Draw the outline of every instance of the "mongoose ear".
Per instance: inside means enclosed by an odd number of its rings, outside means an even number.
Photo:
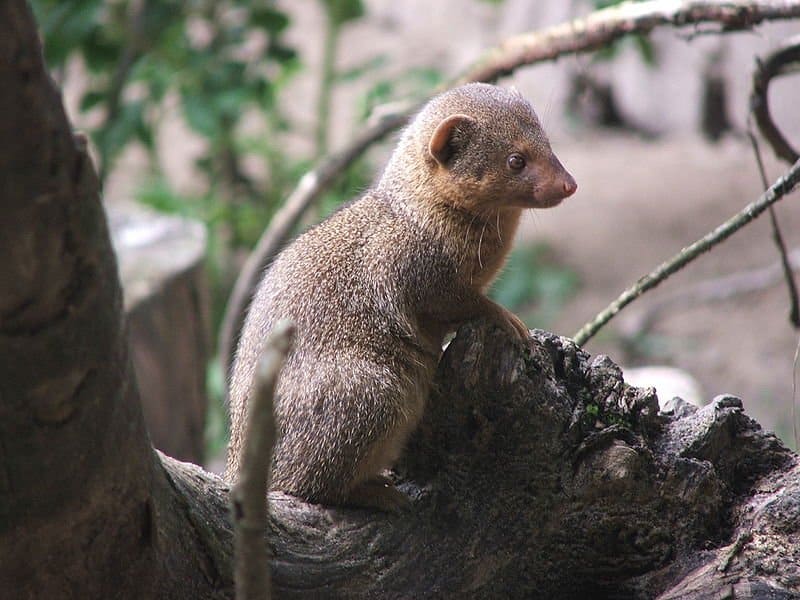
[[[465,142],[469,136],[473,127],[476,123],[475,119],[465,114],[454,114],[442,120],[436,128],[429,142],[429,153],[440,165],[445,166],[450,159],[458,149]]]

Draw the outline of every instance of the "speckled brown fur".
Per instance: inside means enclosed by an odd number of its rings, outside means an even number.
[[[555,157],[530,104],[515,91],[484,84],[470,84],[446,92],[430,101],[405,131],[378,184],[357,200],[298,238],[277,257],[260,282],[243,330],[231,378],[231,437],[226,475],[232,480],[238,471],[245,421],[255,364],[267,332],[280,318],[290,318],[297,324],[297,340],[278,381],[276,409],[278,433],[271,487],[317,503],[362,505],[394,511],[405,498],[379,475],[397,459],[422,414],[444,336],[464,321],[488,316],[517,337],[527,338],[527,329],[516,316],[488,299],[483,293],[506,259],[523,209],[553,206],[575,191],[575,182]],[[525,167],[514,170],[507,160],[513,152],[522,156]]]

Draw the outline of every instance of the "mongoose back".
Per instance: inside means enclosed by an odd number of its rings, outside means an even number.
[[[422,415],[445,335],[467,320],[488,317],[517,338],[528,339],[528,328],[514,315],[483,294],[505,261],[523,209],[553,207],[577,189],[575,182],[556,157],[530,104],[516,91],[485,84],[467,84],[432,98],[405,130],[377,186],[289,244],[266,271],[254,297],[240,339],[230,384],[231,435],[226,476],[234,480],[238,471],[254,369],[267,333],[279,319],[290,318],[297,324],[296,341],[277,383],[275,408],[278,430],[271,487],[312,502],[396,510],[408,500],[380,474],[395,462]]]

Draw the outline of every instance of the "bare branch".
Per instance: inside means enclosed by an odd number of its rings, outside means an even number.
[[[646,291],[655,287],[668,277],[704,253],[720,243],[759,215],[770,206],[792,191],[800,180],[800,160],[798,160],[786,174],[778,179],[757,201],[749,204],[741,211],[689,246],[683,249],[671,259],[663,263],[626,290],[604,310],[574,334],[573,338],[578,345],[583,345],[604,325],[616,315],[619,311]]]
[[[275,215],[246,261],[236,281],[224,315],[220,331],[219,354],[221,363],[227,374],[232,355],[252,293],[264,269],[278,253],[306,211],[336,179],[339,175],[373,144],[405,123],[408,117],[408,113],[386,115],[374,126],[365,130],[346,148],[322,161],[317,168],[305,174],[279,211]]]
[[[672,292],[649,304],[638,312],[634,312],[621,320],[620,327],[623,337],[630,339],[650,331],[657,321],[668,311],[694,306],[703,303],[723,301],[744,294],[766,289],[780,281],[784,271],[783,261],[780,260],[767,265],[698,282]],[[787,259],[792,270],[800,269],[800,247],[788,253]]]
[[[257,367],[255,395],[250,405],[243,458],[237,482],[232,488],[230,496],[235,529],[234,536],[236,599],[241,600],[267,600],[270,596],[270,575],[269,554],[264,538],[267,527],[267,494],[275,433],[275,423],[273,411],[273,396],[278,375],[289,350],[294,333],[294,325],[288,321],[280,321],[271,333]]]
[[[703,23],[721,23],[724,32],[746,29],[764,21],[796,18],[800,17],[800,1],[773,1],[679,2],[672,0],[652,0],[634,4],[630,3],[595,12],[586,17],[540,31],[512,37],[499,46],[486,52],[463,74],[437,91],[471,81],[491,82],[511,73],[518,67],[555,59],[560,56],[591,51],[629,35],[648,33],[658,26],[669,25],[677,27],[692,26]],[[323,160],[311,171],[305,175],[265,231],[241,272],[231,294],[222,323],[218,350],[221,363],[226,374],[251,295],[262,272],[281,248],[304,213],[340,175],[373,144],[407,122],[419,105],[397,113],[386,115],[340,152]]]
[[[594,12],[584,18],[536,32],[523,34],[509,38],[500,45],[484,54],[462,77],[460,81],[491,81],[512,73],[518,67],[567,55],[586,52],[602,48],[630,34],[648,34],[658,26],[686,27],[715,22],[723,26],[720,33],[750,28],[766,20],[788,19],[800,17],[800,3],[781,1],[753,2],[744,0],[722,1],[696,1],[652,0],[647,2],[627,3]]]
[[[774,123],[769,110],[768,99],[768,88],[773,77],[785,74],[794,66],[800,65],[800,36],[795,36],[785,42],[764,61],[757,61],[757,67],[754,73],[750,104],[751,113],[755,118],[764,137],[769,141],[776,155],[791,163],[797,160],[800,156],[790,145]],[[800,309],[797,289],[787,255],[785,244],[774,209],[770,206],[770,215],[773,232],[773,238],[781,258],[790,299],[790,321],[795,328],[800,328]],[[764,166],[757,140],[751,130],[748,118],[748,134],[756,159],[763,185],[766,190],[767,182]]]
[[[138,6],[134,6],[125,27],[125,34],[128,39],[116,65],[107,88],[107,108],[104,123],[106,127],[118,118],[121,105],[122,96],[132,71],[137,62],[148,49],[151,39],[146,32],[147,14],[151,7],[148,0],[141,0]],[[100,165],[98,175],[101,183],[105,182],[112,166],[110,156],[106,155]]]
[[[770,221],[773,232],[773,240],[779,253],[782,269],[787,286],[790,304],[789,321],[796,328],[800,328],[800,308],[798,304],[798,293],[794,278],[792,267],[774,207],[770,205],[769,210]],[[768,184],[765,169],[757,140],[748,123],[747,134],[754,152],[763,188],[767,190]]]
[[[800,155],[789,143],[779,130],[772,119],[769,109],[767,94],[769,85],[772,78],[789,73],[794,66],[795,70],[800,64],[800,34],[787,40],[763,61],[759,61],[753,77],[753,89],[750,100],[752,113],[762,134],[771,145],[776,155],[791,164],[797,161]]]

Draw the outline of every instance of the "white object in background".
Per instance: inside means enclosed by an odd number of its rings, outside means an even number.
[[[630,385],[637,387],[655,387],[658,397],[660,410],[664,411],[667,404],[676,396],[698,407],[703,406],[703,392],[699,383],[694,377],[684,370],[668,366],[641,366],[643,367],[627,368],[623,369],[625,381]]]

